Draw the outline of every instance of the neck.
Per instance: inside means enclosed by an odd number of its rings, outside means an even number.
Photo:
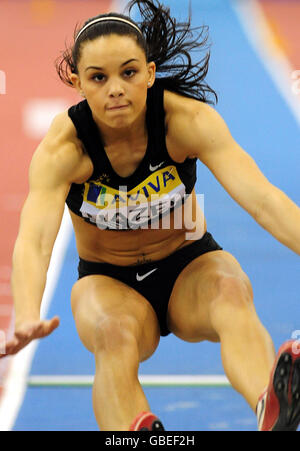
[[[128,126],[124,127],[116,128],[111,127],[101,122],[94,117],[94,119],[100,131],[103,142],[106,147],[115,145],[121,142],[126,142],[130,143],[138,141],[143,139],[143,140],[147,137],[146,114],[146,106],[145,109],[142,113],[133,123]]]

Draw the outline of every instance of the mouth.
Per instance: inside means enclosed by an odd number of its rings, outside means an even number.
[[[117,105],[119,106],[110,107],[109,106],[108,111],[114,111],[126,109],[129,105]]]

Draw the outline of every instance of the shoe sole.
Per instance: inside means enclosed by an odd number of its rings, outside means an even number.
[[[153,432],[165,431],[165,430],[162,424],[159,420],[155,420],[152,424],[151,430]],[[142,431],[150,431],[148,428],[143,428],[139,430]]]
[[[273,387],[279,403],[280,409],[278,420],[272,430],[275,431],[296,431],[300,422],[300,357],[293,359],[293,357],[287,350],[279,358],[275,371],[273,381]]]

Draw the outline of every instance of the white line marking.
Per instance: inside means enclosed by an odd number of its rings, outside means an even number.
[[[27,380],[34,354],[38,345],[37,339],[29,345],[15,356],[11,358],[11,363],[9,371],[4,382],[3,393],[0,404],[0,431],[10,431],[13,427],[24,398],[27,387]],[[65,253],[70,240],[72,228],[69,214],[66,207],[60,229],[53,250],[47,277],[47,282],[42,302],[41,313],[42,318],[46,317],[64,260]]]
[[[274,44],[274,36],[265,18],[262,8],[256,0],[248,1],[241,1],[231,0],[232,6],[238,17],[248,39],[253,48],[259,57],[265,69],[275,84],[279,92],[292,111],[298,123],[300,124],[300,104],[299,100],[292,90],[292,77],[294,70],[285,54]]]
[[[222,375],[139,375],[140,384],[146,387],[191,387],[191,386],[200,387],[210,386],[217,387],[232,387],[226,376]],[[30,387],[51,387],[55,386],[60,387],[64,386],[67,387],[89,387],[93,385],[94,377],[93,375],[35,375],[28,377],[27,382]]]
[[[179,410],[198,409],[200,408],[200,404],[199,402],[191,401],[178,401],[180,402],[169,403],[163,410],[167,412],[175,412]]]

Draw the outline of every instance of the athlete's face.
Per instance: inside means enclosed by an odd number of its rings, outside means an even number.
[[[100,126],[106,126],[113,129],[130,127],[145,111],[146,107],[147,91],[149,87],[148,83],[152,86],[155,79],[155,63],[147,63],[145,54],[133,38],[129,36],[109,35],[84,43],[81,52],[81,56],[78,65],[78,75],[72,74],[72,82],[80,94],[85,96],[93,113],[94,118]]]

